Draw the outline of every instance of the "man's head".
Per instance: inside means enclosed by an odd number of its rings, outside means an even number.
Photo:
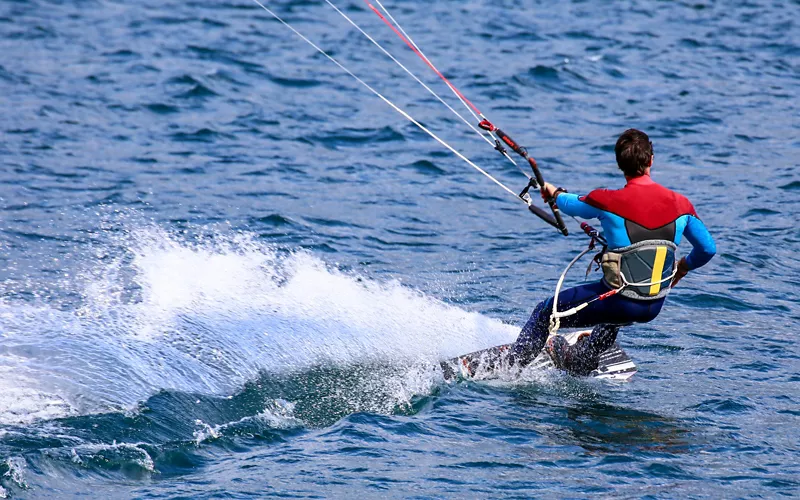
[[[627,177],[636,177],[646,174],[648,168],[652,165],[653,153],[653,148],[648,136],[645,133],[635,129],[627,129],[618,139],[615,148],[616,159],[618,166]]]

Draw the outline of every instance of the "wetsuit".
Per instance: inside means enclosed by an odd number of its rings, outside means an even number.
[[[557,195],[558,208],[564,213],[586,219],[600,219],[609,250],[625,248],[639,242],[664,239],[678,245],[684,235],[694,248],[686,259],[689,270],[703,266],[714,256],[716,249],[713,239],[688,199],[656,183],[647,175],[630,179],[624,188],[617,190],[598,189],[583,197],[563,192]],[[616,294],[604,300],[594,302],[576,314],[561,319],[561,327],[572,328],[594,327],[590,336],[579,343],[573,356],[574,365],[569,371],[584,376],[598,367],[599,355],[613,345],[620,327],[628,324],[649,322],[659,314],[666,297],[662,296],[651,300]],[[547,340],[552,310],[552,297],[537,305],[513,347],[513,354],[524,365],[538,354]],[[559,295],[558,310],[563,311],[583,303],[611,289],[605,280],[563,290]]]

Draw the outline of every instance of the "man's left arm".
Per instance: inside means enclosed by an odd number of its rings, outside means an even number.
[[[568,193],[564,190],[546,182],[542,192],[546,202],[546,196],[555,196],[557,205],[560,210],[567,215],[579,217],[586,219],[599,219],[603,211],[596,208],[580,200],[578,195]]]

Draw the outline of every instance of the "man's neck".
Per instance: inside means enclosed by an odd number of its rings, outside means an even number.
[[[639,179],[647,181],[650,180],[650,167],[648,167],[642,175],[632,177],[630,176],[625,175],[626,182],[629,182],[636,179]]]

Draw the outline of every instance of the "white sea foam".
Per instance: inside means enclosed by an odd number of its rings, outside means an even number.
[[[119,463],[127,464],[132,463],[136,464],[144,470],[151,473],[156,472],[155,468],[155,464],[151,456],[144,448],[144,443],[118,443],[115,441],[111,444],[86,444],[74,447],[69,450],[69,460],[76,465],[87,465],[93,462],[101,463],[105,466],[113,465]],[[59,451],[51,451],[52,456],[57,456]]]
[[[0,341],[5,357],[0,362],[3,386],[17,391],[0,390],[0,408],[13,408],[0,413],[0,423],[17,423],[63,415],[128,408],[162,389],[228,395],[263,372],[281,374],[301,371],[317,365],[340,366],[362,363],[400,363],[431,368],[440,359],[512,340],[517,329],[497,321],[444,303],[394,282],[378,282],[338,271],[308,252],[286,253],[243,236],[187,242],[157,228],[140,229],[94,252],[98,258],[85,275],[81,310],[67,312],[44,305],[35,307],[0,302]],[[385,406],[406,402],[416,391],[427,391],[437,378],[433,370],[420,369],[396,371],[384,387],[398,399],[381,403]]]
[[[38,381],[24,374],[24,364],[26,360],[23,356],[3,355],[0,359],[0,423],[7,423],[28,424],[38,420],[45,420],[69,415],[74,413],[74,409],[60,396],[37,389]]]
[[[13,485],[19,488],[26,489],[28,486],[24,478],[24,472],[26,468],[26,463],[24,459],[20,457],[9,457],[3,462],[7,469],[6,471],[0,479],[7,485]],[[0,487],[0,498],[8,498],[8,491],[1,486]]]
[[[262,425],[275,429],[287,429],[303,427],[304,423],[300,420],[294,417],[294,404],[284,400],[275,400],[266,408],[257,414],[252,416],[248,416],[236,421],[212,426],[198,419],[194,424],[200,428],[192,433],[195,440],[195,444],[199,446],[203,442],[210,440],[218,439],[228,431],[237,429],[251,424]]]

